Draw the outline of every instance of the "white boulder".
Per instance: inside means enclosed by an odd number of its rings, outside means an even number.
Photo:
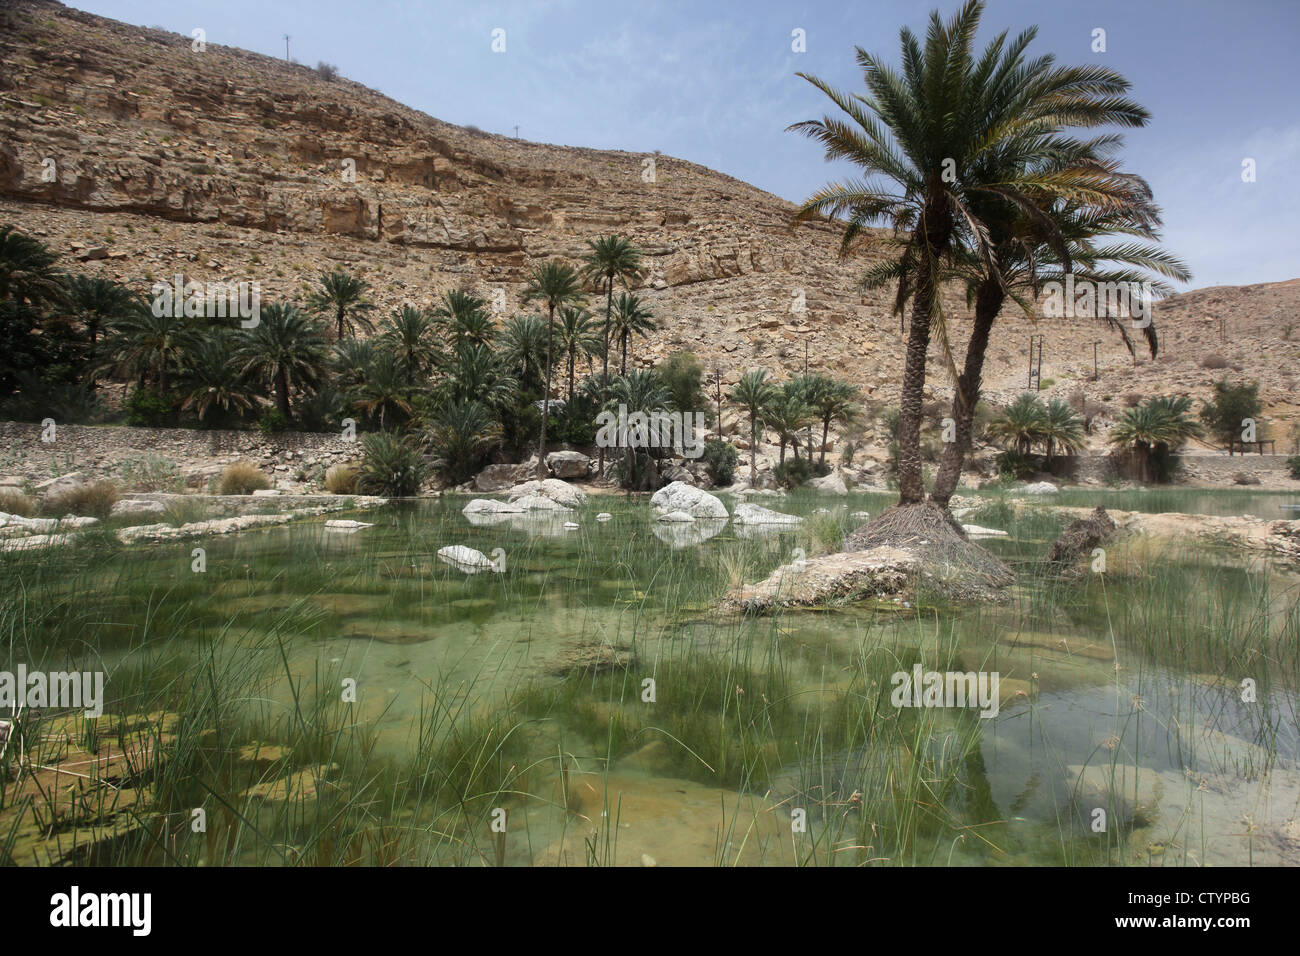
[[[1052,483],[1045,481],[1030,483],[1025,485],[1019,490],[1026,494],[1037,495],[1058,493],[1059,489]]]
[[[492,560],[477,550],[459,545],[442,547],[436,553],[440,560],[467,574],[472,574],[495,570],[496,566]]]
[[[546,498],[565,509],[574,509],[584,507],[587,502],[586,494],[561,480],[551,478],[539,480],[531,480],[510,488],[509,498],[512,503],[522,499]]]
[[[803,519],[798,516],[777,512],[752,503],[744,502],[737,505],[733,517],[733,521],[738,524],[797,525],[802,523]]]
[[[727,509],[720,499],[704,490],[677,480],[659,490],[651,497],[651,506],[658,515],[662,516],[677,512],[684,512],[693,518],[712,519],[724,519],[728,517]]]

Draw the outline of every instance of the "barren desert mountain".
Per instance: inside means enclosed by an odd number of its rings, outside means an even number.
[[[451,287],[469,286],[513,314],[528,269],[547,256],[578,258],[591,238],[614,231],[628,236],[645,251],[649,270],[642,290],[662,327],[650,341],[634,344],[633,359],[643,365],[688,347],[728,383],[754,365],[785,374],[809,365],[857,381],[878,402],[893,402],[903,359],[899,320],[890,313],[892,291],[860,292],[857,280],[870,257],[841,262],[833,223],[791,227],[794,204],[725,175],[671,156],[539,144],[446,124],[342,77],[328,79],[309,67],[212,43],[197,51],[192,38],[97,17],[45,0],[18,0],[6,10],[0,34],[0,222],[14,222],[53,246],[75,268],[125,281],[144,291],[154,280],[258,281],[264,300],[295,296],[323,270],[339,267],[364,275],[380,308],[428,303]],[[1281,439],[1298,413],[1294,390],[1300,363],[1300,279],[1277,283],[1202,289],[1173,296],[1155,309],[1162,347],[1154,362],[1141,353],[1135,365],[1117,336],[1092,319],[1041,319],[1036,326],[1009,311],[999,322],[985,375],[985,393],[998,402],[1025,386],[1030,332],[1045,335],[1042,379],[1054,395],[1079,391],[1109,407],[1122,408],[1126,395],[1174,392],[1203,397],[1223,374],[1260,381],[1272,430]],[[963,343],[968,314],[963,296],[952,295],[953,343]],[[941,368],[931,379],[934,398],[949,394]],[[808,163],[821,165],[821,154],[809,143]],[[1092,382],[1095,341],[1100,375]]]

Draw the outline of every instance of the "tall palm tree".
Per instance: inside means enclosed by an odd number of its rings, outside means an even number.
[[[180,377],[181,408],[195,412],[200,422],[207,422],[213,413],[228,414],[247,411],[254,406],[252,391],[235,358],[235,332],[215,328],[200,339],[184,356]]]
[[[495,324],[483,298],[467,290],[453,289],[445,293],[438,307],[434,310],[433,315],[448,325],[453,346],[464,344],[491,345],[496,333]]]
[[[640,262],[641,253],[627,238],[611,234],[588,241],[588,252],[583,261],[583,271],[585,276],[599,284],[604,281],[607,300],[601,345],[602,365],[601,382],[609,382],[609,353],[614,287],[616,281],[621,281],[629,290],[632,283],[641,277],[643,271]],[[604,449],[600,448],[598,473],[604,475]],[[602,404],[606,396],[602,394]]]
[[[582,294],[578,273],[572,266],[552,260],[535,266],[530,281],[523,291],[522,298],[524,302],[541,301],[547,309],[547,339],[542,417],[538,457],[540,471],[546,470],[546,445],[547,425],[550,415],[551,380],[553,365],[553,336],[555,315],[558,310],[579,300]]]
[[[600,347],[600,341],[593,336],[593,324],[591,315],[586,309],[576,306],[566,306],[561,310],[558,330],[561,357],[567,362],[568,388],[567,394],[569,403],[573,403],[575,388],[575,366],[579,356],[596,354]]]
[[[1114,175],[1106,187],[1111,209],[1104,203],[1051,203],[1040,213],[1032,214],[1006,203],[983,214],[997,251],[993,270],[978,262],[967,262],[967,296],[975,304],[975,315],[962,373],[957,378],[951,413],[956,425],[955,440],[944,446],[930,499],[945,508],[957,485],[964,456],[969,451],[975,406],[978,401],[983,364],[993,325],[1008,297],[1034,318],[1034,298],[1046,282],[1064,283],[1068,274],[1089,282],[1143,282],[1156,295],[1165,295],[1173,290],[1157,276],[1185,281],[1191,277],[1184,262],[1154,245],[1160,218],[1146,183],[1137,177]],[[1096,317],[1118,334],[1131,355],[1136,352],[1121,317],[1104,313]],[[1156,326],[1148,321],[1141,329],[1152,358],[1158,353]]]
[[[923,45],[908,28],[901,30],[902,72],[860,48],[856,52],[868,92],[850,96],[811,76],[800,74],[828,97],[849,119],[828,116],[790,127],[822,143],[828,159],[846,159],[861,168],[864,178],[823,187],[800,208],[796,221],[827,215],[845,218],[840,252],[848,256],[867,239],[866,228],[876,223],[891,225],[903,236],[899,258],[880,267],[899,278],[895,304],[899,312],[910,300],[911,310],[900,404],[899,443],[900,505],[920,503],[924,498],[919,436],[928,347],[933,333],[948,343],[940,286],[958,245],[968,243],[985,262],[992,262],[995,254],[987,224],[980,219],[978,200],[996,196],[1026,210],[1041,208],[1028,194],[1033,190],[1067,198],[1095,196],[1099,173],[1038,175],[1036,158],[1053,156],[1066,140],[1057,134],[1067,127],[1088,127],[1109,123],[1141,125],[1149,114],[1122,95],[1129,86],[1120,75],[1101,67],[1057,68],[1051,55],[1026,61],[1024,51],[1036,33],[1031,28],[1009,42],[1004,31],[977,58],[972,47],[983,9],[982,0],[968,0],[947,23],[933,12]]]
[[[430,441],[441,462],[441,471],[455,483],[463,482],[472,476],[486,453],[501,441],[501,429],[488,407],[477,401],[471,400],[446,404],[435,413],[430,427]]]
[[[432,366],[436,355],[436,347],[432,340],[433,322],[427,313],[410,305],[404,305],[390,314],[381,331],[380,339],[400,362],[408,388],[414,386],[417,378]]]
[[[338,386],[345,392],[355,391],[362,383],[378,351],[375,339],[348,339],[334,342],[330,359],[330,366],[337,380]]]
[[[275,303],[261,307],[259,325],[239,332],[241,339],[235,354],[241,369],[272,390],[280,414],[287,420],[292,417],[290,398],[292,389],[312,387],[319,381],[327,363],[327,344],[322,330],[317,321],[293,305]]]
[[[621,349],[620,375],[626,375],[627,350],[629,337],[635,335],[646,336],[657,327],[652,313],[639,296],[624,291],[615,302],[612,323],[612,329]]]
[[[756,460],[759,450],[758,430],[765,412],[775,395],[777,389],[767,378],[766,370],[757,369],[747,372],[728,392],[728,400],[744,409],[749,416],[751,426],[750,453],[750,486],[754,486],[756,482]]]
[[[328,273],[322,273],[318,278],[319,287],[311,292],[307,299],[307,308],[319,314],[333,315],[336,326],[336,341],[342,341],[346,333],[353,330],[358,324],[372,331],[373,327],[366,315],[375,307],[365,297],[370,287],[366,281],[341,270],[335,270]]]

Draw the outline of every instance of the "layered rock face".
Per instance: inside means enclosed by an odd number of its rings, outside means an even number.
[[[857,280],[870,263],[889,251],[884,234],[861,258],[838,259],[838,230],[828,222],[792,228],[793,204],[715,171],[668,156],[534,143],[446,124],[347,79],[326,80],[311,68],[209,42],[198,52],[191,37],[106,20],[47,0],[13,0],[0,13],[0,219],[38,235],[82,271],[147,287],[154,281],[259,282],[263,299],[298,298],[321,271],[341,267],[366,277],[381,313],[404,303],[428,305],[449,288],[467,286],[493,302],[502,320],[521,310],[519,293],[532,264],[555,255],[575,262],[592,238],[615,231],[644,249],[648,271],[639,290],[662,326],[649,340],[632,342],[630,364],[643,367],[688,347],[728,384],[756,365],[782,377],[808,367],[856,381],[873,401],[896,404],[903,349],[890,289],[862,292]],[[1156,309],[1163,343],[1159,360],[1134,365],[1117,338],[1093,319],[1041,320],[1036,326],[1010,308],[999,321],[984,371],[985,390],[997,402],[1024,388],[1030,332],[1045,334],[1043,379],[1059,397],[1079,389],[1117,414],[1128,395],[1185,391],[1202,398],[1225,367],[1259,379],[1274,422],[1294,418],[1300,337],[1290,334],[1300,302],[1300,281],[1192,292]],[[953,289],[945,310],[958,363],[971,320],[964,297]],[[941,402],[950,394],[943,345],[935,339],[928,399]],[[1092,383],[1094,341],[1098,341],[1100,380]],[[821,169],[821,156],[810,142],[807,162]]]

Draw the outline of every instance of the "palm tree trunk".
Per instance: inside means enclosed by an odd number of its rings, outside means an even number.
[[[572,405],[574,397],[575,359],[574,353],[570,351],[568,359],[568,403]]]
[[[628,332],[624,331],[621,336],[621,358],[620,375],[626,375],[627,348],[628,336]]]
[[[821,448],[819,458],[819,468],[824,467],[825,461],[827,438],[828,438],[829,418],[823,419],[823,427]]]
[[[282,367],[276,370],[276,396],[278,409],[287,422],[290,418],[291,414],[288,379],[285,371]]]
[[[756,457],[758,450],[758,445],[756,416],[753,410],[751,410],[751,441],[750,486],[755,488],[756,480]]]
[[[936,205],[926,205],[919,227],[924,230],[919,258],[900,401],[900,411],[898,428],[900,505],[922,503],[925,495],[920,448],[920,430],[928,348],[930,340],[934,305],[933,271],[941,252],[946,250],[952,231],[951,212]]]
[[[614,278],[613,274],[608,274],[607,279],[607,306],[602,338],[602,354],[601,407],[602,411],[608,399],[606,390],[608,382],[609,354],[609,334],[612,309],[612,290]],[[603,479],[605,466],[605,449],[601,445],[599,452],[598,473]]]
[[[966,354],[963,371],[959,376],[953,400],[951,414],[956,426],[954,441],[945,444],[930,500],[946,509],[959,481],[962,465],[971,445],[974,410],[979,398],[982,370],[992,326],[1004,302],[1004,292],[996,280],[985,280],[977,291],[975,319]]]
[[[546,469],[546,440],[549,415],[549,397],[551,389],[552,371],[552,351],[554,304],[548,308],[548,326],[545,383],[542,399],[542,420],[539,450],[539,474]]]
[[[343,341],[344,329],[344,309],[340,306],[337,312],[337,337],[339,342]]]

